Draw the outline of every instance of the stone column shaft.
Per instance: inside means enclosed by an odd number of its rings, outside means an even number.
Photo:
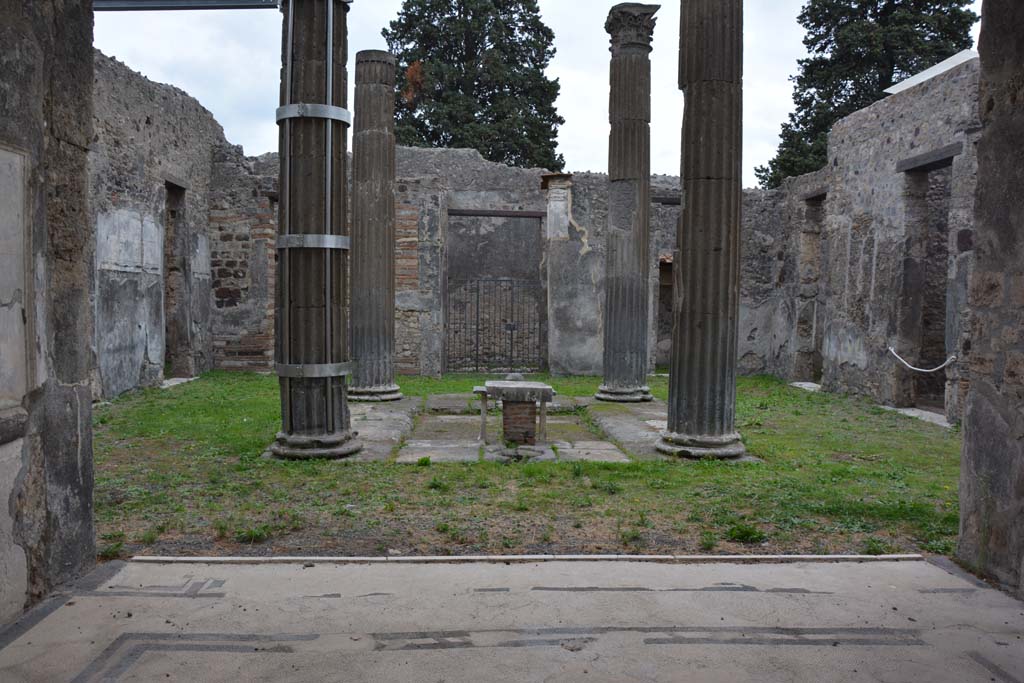
[[[345,457],[362,448],[352,433],[346,383],[348,354],[345,285],[348,243],[346,221],[347,208],[345,107],[347,103],[347,15],[349,0],[286,0],[281,4],[284,13],[281,104],[278,114],[281,136],[281,156],[275,356],[281,391],[282,429],[269,451],[277,457],[296,459]],[[331,108],[290,106],[327,104]]]
[[[673,342],[671,364],[668,429],[657,446],[661,452],[695,458],[736,458],[746,452],[735,426],[735,411],[739,297],[742,134],[742,59],[743,13],[742,0],[681,0],[680,86],[685,95],[682,152],[683,207],[674,262]]]
[[[604,326],[604,381],[596,396],[600,401],[637,402],[653,400],[647,385],[649,314],[648,306],[650,183],[650,98],[651,88],[650,53],[658,6],[626,2],[612,7],[605,27],[611,36],[610,99],[609,181]]]
[[[395,172],[395,139],[394,92],[397,61],[393,55],[380,51],[362,51],[356,57],[355,123],[353,138],[353,231],[351,312],[352,320],[352,346],[355,365],[350,396],[354,401],[387,401],[400,399],[402,395],[395,381],[395,209],[394,194]]]

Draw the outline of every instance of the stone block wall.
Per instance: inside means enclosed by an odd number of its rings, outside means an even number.
[[[912,364],[927,364],[930,360],[922,355],[928,258],[927,231],[938,229],[927,221],[929,174],[949,168],[948,217],[944,237],[949,244],[948,281],[945,306],[950,322],[949,352],[964,356],[963,337],[957,334],[970,264],[971,222],[969,204],[974,187],[975,147],[978,131],[977,96],[978,64],[975,59],[911,89],[889,97],[838,122],[830,134],[827,192],[822,238],[827,246],[823,254],[825,322],[823,349],[824,383],[827,390],[865,394],[886,405],[914,406],[918,398],[914,374],[899,367],[887,349],[891,346]],[[956,418],[958,389],[950,392],[949,417]],[[948,379],[958,388],[962,380],[954,369]]]
[[[222,129],[209,112],[187,94],[175,88],[150,81],[114,59],[95,52],[94,133],[90,146],[89,163],[91,210],[97,236],[95,297],[97,366],[94,380],[98,396],[111,397],[136,387],[156,384],[165,376],[191,376],[213,368],[213,337],[211,333],[211,237],[207,229],[212,157],[214,150],[225,144]]]
[[[968,565],[1024,595],[1024,196],[1021,192],[1024,182],[1024,87],[1024,6],[1018,0],[985,0],[980,45],[982,67],[980,113],[984,127],[978,147],[974,272],[970,275],[969,302],[971,313],[970,385],[966,400],[960,491],[961,522],[958,555]]]
[[[91,299],[96,242],[88,205],[87,153],[92,139],[92,13],[90,0],[0,2],[0,186],[0,626],[61,583],[73,579],[93,565],[95,552],[92,512],[93,462],[91,419],[94,314]]]

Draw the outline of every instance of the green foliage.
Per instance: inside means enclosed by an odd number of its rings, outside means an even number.
[[[564,166],[564,159],[556,150],[557,129],[564,121],[554,107],[560,88],[558,81],[544,76],[554,54],[554,33],[542,22],[537,0],[404,0],[398,17],[382,32],[391,52],[398,56],[399,68],[396,95],[396,132],[399,143],[412,146],[477,149],[488,160],[523,167],[540,167],[559,172]]]
[[[714,532],[708,531],[704,531],[701,533],[699,545],[700,549],[705,552],[709,552],[713,550],[717,544],[717,537]]]
[[[837,121],[885,97],[884,91],[899,81],[932,66],[972,45],[971,30],[978,16],[969,9],[972,0],[808,0],[797,20],[807,31],[804,42],[810,56],[799,61],[799,74],[793,78],[795,110],[782,128],[781,143],[775,158],[755,171],[763,187],[778,187],[785,178],[818,170],[827,164],[827,133]]]
[[[893,554],[898,552],[899,548],[889,542],[877,537],[872,536],[865,539],[862,548],[863,554],[876,556],[881,555]]]
[[[752,544],[761,543],[767,539],[767,535],[760,529],[752,525],[744,523],[740,523],[730,526],[726,532],[726,536],[729,540],[742,543]]]
[[[259,524],[257,525],[247,526],[237,529],[235,535],[235,540],[240,543],[246,543],[250,544],[261,543],[269,539],[271,534],[271,527],[267,524]]]

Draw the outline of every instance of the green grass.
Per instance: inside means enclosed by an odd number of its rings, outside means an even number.
[[[279,426],[278,385],[274,377],[217,372],[173,389],[135,392],[95,410],[96,515],[104,557],[136,552],[205,554],[273,551],[292,554],[464,553],[554,551],[579,552],[756,552],[953,552],[958,524],[959,435],[876,407],[861,399],[803,392],[766,377],[740,379],[737,406],[738,425],[750,452],[764,461],[759,464],[657,462],[534,464],[475,463],[402,466],[389,463],[283,462],[260,458]],[[410,396],[464,392],[485,378],[459,375],[440,379],[402,378],[403,391]],[[551,378],[561,395],[591,395],[599,383],[597,378]],[[652,378],[652,391],[663,398],[668,389],[664,378]]]

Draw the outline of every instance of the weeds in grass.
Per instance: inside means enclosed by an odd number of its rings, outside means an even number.
[[[427,489],[438,492],[447,492],[451,490],[451,485],[442,478],[436,476],[431,478],[427,484]]]
[[[235,535],[235,540],[240,543],[254,544],[258,543],[262,543],[269,539],[271,535],[271,529],[269,525],[265,524],[253,525],[255,526],[244,527],[236,530]]]
[[[889,542],[874,536],[865,538],[862,547],[862,553],[866,555],[871,555],[875,556],[893,554],[899,551],[898,547]]]
[[[641,544],[642,540],[642,533],[636,529],[630,529],[620,532],[620,539],[623,545],[630,546],[636,546]]]
[[[416,465],[419,467],[427,467],[431,466],[431,459],[429,456],[425,456],[418,459]]]
[[[612,495],[618,494],[623,491],[622,485],[617,482],[610,479],[595,481],[591,484],[593,489]]]
[[[755,544],[764,542],[767,538],[767,534],[760,529],[752,525],[744,523],[738,523],[729,527],[726,532],[726,536],[729,540],[746,544]]]
[[[113,560],[120,557],[124,549],[124,541],[118,541],[111,543],[107,543],[100,548],[97,553],[98,558],[105,561]]]
[[[713,551],[717,544],[717,537],[715,533],[710,531],[703,531],[700,537],[699,546],[702,551],[707,552]]]

